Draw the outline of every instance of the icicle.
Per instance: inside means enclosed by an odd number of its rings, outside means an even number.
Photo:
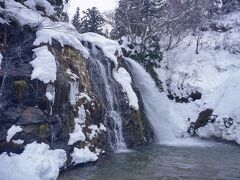
[[[50,115],[52,115],[52,108],[54,104],[55,98],[55,88],[54,84],[50,83],[47,85],[46,94],[47,95],[45,95],[48,99],[50,103]]]

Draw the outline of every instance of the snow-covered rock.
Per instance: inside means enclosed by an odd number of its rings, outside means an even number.
[[[100,133],[100,130],[97,125],[92,125],[88,127],[91,131],[90,135],[89,133],[88,135],[90,140],[91,140],[96,137],[97,137],[98,133]]]
[[[45,83],[53,82],[56,80],[56,76],[57,70],[55,58],[50,51],[49,51],[47,46],[43,46],[33,50],[36,57],[33,61],[30,62],[34,69],[31,76],[31,79],[38,79],[44,82]]]
[[[13,140],[13,143],[18,144],[19,144],[19,145],[24,143],[24,140],[19,139],[17,140]]]
[[[93,100],[85,93],[81,92],[79,96],[79,99],[87,98],[85,99],[90,102]]]
[[[72,154],[71,153],[72,158],[72,162],[76,164],[80,164],[84,163],[97,161],[98,158],[97,155],[90,151],[88,147],[87,146],[83,149],[74,148],[74,150]]]
[[[50,150],[49,146],[43,143],[39,144],[35,142],[31,143],[33,144],[28,144],[22,154],[19,155],[15,154],[11,154],[9,157],[6,152],[0,155],[0,172],[2,180],[24,180],[28,179],[35,180],[52,180],[57,179],[59,172],[59,168],[63,167],[66,160],[66,154],[64,150],[58,149],[54,150]]]
[[[105,37],[95,33],[88,32],[88,33],[81,34],[80,37],[81,40],[86,41],[91,43],[95,46],[99,47],[103,52],[105,56],[114,62],[116,67],[117,67],[118,63],[116,55],[116,53],[121,53],[121,49],[119,45],[116,41],[105,38]]]
[[[102,131],[106,131],[105,132],[107,131],[105,126],[101,123],[100,124],[100,128],[98,128]]]
[[[31,27],[35,27],[43,25],[46,22],[51,22],[50,19],[42,17],[39,13],[33,11],[20,3],[16,2],[13,0],[8,0],[6,1],[5,2],[5,7],[4,11],[6,12],[7,17],[13,20],[15,20],[23,26],[23,25],[27,25]]]
[[[37,31],[36,35],[37,37],[33,44],[36,46],[38,46],[42,43],[49,43],[51,46],[53,38],[54,39],[57,40],[62,46],[67,45],[72,47],[75,49],[80,51],[85,58],[88,58],[89,54],[87,50],[84,48],[79,39],[79,35],[80,36],[73,25],[68,23],[60,22],[51,22],[49,23],[44,23],[43,27],[38,31]]]
[[[83,106],[81,106],[80,108],[79,106],[78,116],[79,117],[75,118],[75,125],[74,129],[72,133],[70,133],[70,137],[68,143],[68,145],[72,145],[77,142],[79,141],[83,142],[87,139],[86,138],[83,132],[82,131],[81,123],[82,124],[84,123],[86,119],[86,115],[85,110]]]
[[[54,14],[55,13],[56,13],[53,6],[46,0],[28,0],[24,2],[24,6],[25,5],[34,10],[35,11],[37,11],[36,6],[39,6],[44,8],[44,12],[46,13],[46,15],[50,16]],[[43,13],[43,12],[39,12],[42,13]]]
[[[8,24],[8,21],[0,17],[0,24]]]
[[[22,128],[20,126],[16,126],[14,125],[7,131],[7,135],[6,140],[7,142],[11,142],[10,141],[14,135],[18,134],[17,133],[22,131]]]
[[[234,141],[240,144],[240,110],[239,112],[240,106],[240,93],[239,95],[240,89],[240,72],[238,72],[234,74],[218,87],[216,90],[209,94],[206,94],[204,107],[210,108],[214,110],[213,115],[217,115],[216,119],[214,123],[210,123],[206,126],[199,129],[199,135],[204,137],[211,136],[215,136],[220,137],[227,140]]]
[[[72,24],[63,22],[54,22],[52,21],[47,17],[42,16],[41,14],[33,10],[28,8],[20,3],[16,2],[13,0],[9,0],[5,2],[5,7],[4,11],[7,17],[13,20],[15,20],[23,26],[23,25],[27,25],[31,27],[37,27],[38,30],[36,34],[37,37],[33,44],[38,47],[41,43],[47,43],[51,44],[53,39],[57,40],[62,46],[67,45],[72,47],[81,52],[85,58],[88,58],[89,54],[88,52],[83,46],[78,38],[80,36],[75,28]],[[46,0],[43,1],[39,0],[29,0],[25,2],[32,7],[33,3],[37,4],[36,5],[40,3],[40,4],[45,5],[43,6],[48,8],[46,9],[51,9],[53,8],[48,5]],[[48,13],[50,13],[50,10],[49,11]]]
[[[129,74],[125,69],[121,67],[122,68],[120,68],[116,70],[114,68],[113,73],[113,75],[116,81],[121,84],[122,88],[123,88],[124,92],[126,92],[129,102],[129,106],[130,106],[136,110],[139,110],[138,99],[135,92],[134,92],[131,84],[132,82],[131,76]]]

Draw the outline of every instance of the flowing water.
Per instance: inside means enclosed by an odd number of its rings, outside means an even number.
[[[169,110],[169,104],[168,106],[169,101],[167,98],[166,94],[160,92],[156,86],[155,83],[151,77],[142,66],[133,60],[127,58],[127,61],[130,65],[131,70],[135,85],[139,90],[141,92],[141,96],[143,101],[145,112],[149,121],[153,127],[156,141],[162,144],[175,144],[175,143],[179,144],[183,143],[184,144],[194,143],[191,139],[185,140],[187,139],[177,138],[180,133],[179,129],[173,120],[171,116],[171,112]]]
[[[105,124],[107,124],[108,134],[109,143],[112,150],[116,152],[124,151],[127,149],[124,140],[122,132],[122,125],[121,108],[119,103],[119,99],[117,91],[121,89],[119,85],[113,78],[112,71],[114,64],[108,59],[103,55],[101,51],[94,47],[92,47],[90,56],[89,61],[90,72],[95,89],[98,94],[102,99],[102,101],[104,108]]]
[[[103,157],[95,164],[91,164],[73,169],[64,173],[59,176],[59,180],[156,180],[176,180],[180,179],[199,180],[235,180],[240,179],[240,151],[238,146],[227,145],[219,143],[210,142],[191,138],[184,138],[180,139],[176,137],[175,133],[178,129],[178,128],[171,119],[168,112],[167,101],[161,93],[155,88],[155,84],[146,71],[136,62],[129,60],[135,85],[137,86],[141,93],[144,106],[145,112],[153,127],[156,136],[157,144],[152,145],[132,150],[127,153],[116,153],[107,155]],[[121,122],[120,120],[116,122]]]
[[[240,147],[220,144],[213,144],[205,143],[206,146],[187,146],[179,147],[158,145],[154,145],[137,149],[129,152],[129,153],[116,154],[108,155],[99,160],[96,164],[90,164],[86,166],[76,168],[60,175],[59,180],[156,180],[176,180],[180,179],[187,180],[235,180],[240,179],[240,152],[239,148]]]

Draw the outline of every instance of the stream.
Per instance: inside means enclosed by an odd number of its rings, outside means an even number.
[[[102,158],[95,164],[91,164],[68,171],[60,175],[59,180],[147,180],[151,179],[166,180],[184,179],[197,180],[235,180],[240,179],[240,154],[239,147],[235,146],[218,143],[203,143],[203,146],[173,146],[157,145],[157,144],[139,148],[132,150],[127,153],[117,153],[108,155]]]

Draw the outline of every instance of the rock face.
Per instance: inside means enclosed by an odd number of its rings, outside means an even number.
[[[194,135],[196,135],[196,131],[200,128],[206,126],[209,122],[210,120],[213,124],[214,120],[214,117],[212,117],[213,110],[211,109],[207,109],[201,112],[200,113],[196,121],[197,122],[192,122],[190,125],[190,126],[187,131],[189,134],[193,136]]]
[[[112,74],[113,64],[105,58],[103,52],[99,49],[94,47],[89,43],[85,43],[88,48],[91,55],[88,59],[84,58],[79,51],[67,46],[63,47],[57,41],[53,41],[51,47],[49,44],[45,44],[56,59],[57,69],[57,81],[46,84],[37,79],[31,79],[31,76],[33,68],[30,63],[34,58],[32,42],[36,39],[34,30],[26,26],[22,27],[13,23],[9,25],[0,24],[0,29],[5,29],[5,35],[7,35],[7,44],[0,49],[3,56],[0,72],[0,142],[0,152],[8,152],[21,153],[25,145],[35,141],[49,144],[52,149],[64,149],[68,154],[68,165],[72,164],[70,155],[73,151],[74,147],[81,148],[87,145],[91,151],[112,151],[113,149],[110,144],[114,142],[114,130],[116,130],[111,120],[107,115],[109,108],[105,89],[103,87],[103,78],[99,72],[99,68],[96,65],[97,61],[102,61],[108,74],[107,80],[117,99],[113,104],[114,108],[118,111],[123,120],[122,131],[127,147],[133,147],[150,142],[152,138],[152,131],[146,119],[141,112],[141,110],[137,111],[129,107],[127,95],[122,91],[121,86],[113,79]],[[68,145],[70,136],[76,127],[76,118],[80,117],[85,120],[81,123],[82,131],[86,137],[85,142],[77,141],[72,145]],[[15,135],[10,142],[6,142],[7,131],[13,125],[21,126],[23,130]],[[23,140],[23,144],[17,144],[12,141],[20,139]],[[107,131],[106,133],[103,127],[101,130],[101,124],[106,125]],[[80,113],[81,108],[85,110],[84,115]],[[94,129],[92,125],[96,126],[99,130]],[[122,61],[120,57],[118,61]]]

